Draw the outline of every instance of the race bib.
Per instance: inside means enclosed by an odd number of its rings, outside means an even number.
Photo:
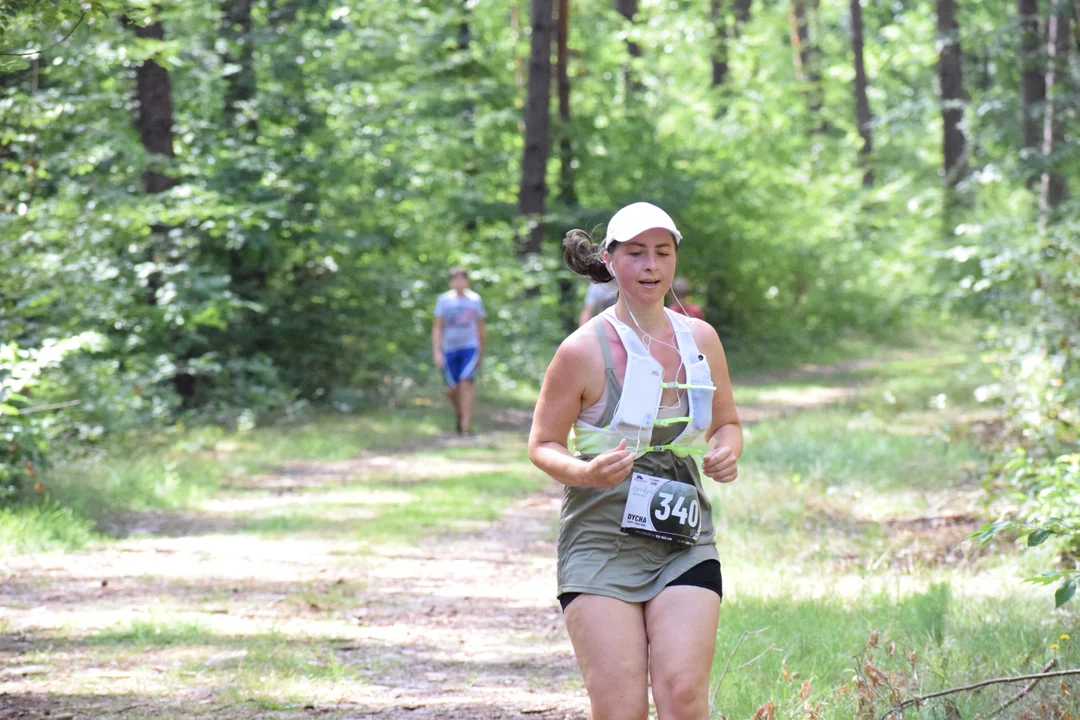
[[[696,485],[634,472],[632,476],[622,522],[623,532],[652,538],[687,546],[695,545],[700,533],[700,507]]]

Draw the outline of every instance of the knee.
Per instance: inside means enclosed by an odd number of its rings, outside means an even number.
[[[636,701],[631,698],[621,697],[606,699],[591,699],[590,706],[590,720],[648,720],[648,698]]]
[[[708,716],[708,680],[686,675],[677,675],[662,680],[658,688],[654,682],[654,694],[657,706],[657,712],[660,720],[706,720]]]

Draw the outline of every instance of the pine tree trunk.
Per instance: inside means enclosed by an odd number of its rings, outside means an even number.
[[[559,125],[559,153],[560,165],[559,188],[559,201],[566,208],[576,208],[578,203],[574,181],[573,163],[574,159],[571,126],[570,83],[568,63],[569,59],[569,38],[570,0],[557,0],[556,53],[556,81],[558,101]],[[560,313],[567,335],[576,328],[576,301],[573,282],[567,277],[560,277],[558,283],[560,299]]]
[[[173,122],[174,118],[169,72],[151,59],[147,59],[136,69],[135,112],[134,122],[143,146],[150,156],[175,157],[173,142]],[[177,184],[176,180],[154,167],[152,158],[151,165],[142,173],[146,193],[158,194]],[[159,21],[148,25],[135,25],[132,29],[138,38],[164,40],[163,24]]]
[[[824,132],[827,126],[822,115],[823,98],[819,64],[817,57],[818,53],[811,36],[810,20],[806,0],[791,0],[790,9],[790,36],[796,73],[799,79],[807,84],[807,101],[814,133]]]
[[[724,9],[723,0],[711,0],[710,7],[710,19],[715,29],[714,47],[711,59],[712,69],[712,78],[711,85],[715,88],[723,85],[729,70],[727,26],[727,14]]]
[[[938,71],[941,90],[941,102],[943,121],[943,136],[944,174],[947,187],[953,188],[966,176],[966,140],[961,125],[963,118],[966,95],[964,91],[958,24],[954,0],[936,0],[937,27],[939,46]]]
[[[1040,114],[1040,108],[1046,97],[1045,66],[1041,57],[1041,46],[1039,32],[1039,0],[1017,0],[1017,6],[1019,22],[1020,65],[1022,73],[1021,92],[1022,156],[1033,156],[1037,152],[1041,152],[1042,140],[1042,126]],[[1028,189],[1033,189],[1038,180],[1038,176],[1033,174],[1028,181]]]
[[[744,25],[750,21],[751,15],[752,0],[734,0],[733,4],[736,27],[737,32]]]
[[[558,0],[557,47],[557,84],[558,110],[560,121],[559,152],[560,162],[560,184],[559,199],[566,207],[574,207],[577,203],[576,191],[574,186],[573,165],[574,156],[570,128],[571,123],[570,84],[568,65],[569,15],[569,0]]]
[[[614,8],[627,20],[633,25],[639,7],[639,0],[614,0]],[[636,79],[629,63],[624,68],[624,75],[627,93],[627,97],[641,91],[643,87],[640,81]],[[642,48],[635,42],[628,39],[626,43],[628,53],[631,58],[640,58],[643,54]]]
[[[517,215],[529,219],[530,227],[520,249],[523,254],[540,252],[544,233],[543,216],[546,200],[546,171],[549,152],[549,116],[551,73],[551,50],[553,30],[553,0],[532,0],[531,24],[532,30],[525,119],[524,149]]]
[[[476,158],[475,127],[475,105],[472,96],[466,96],[460,115],[462,134],[462,143],[466,152],[463,163],[463,171],[465,178],[465,192],[468,201],[463,206],[469,210],[465,222],[466,231],[472,234],[478,227],[478,220],[474,200],[476,180],[479,173]],[[472,30],[470,24],[470,8],[468,0],[461,0],[461,18],[458,28],[458,51],[463,54],[467,64],[472,64]]]
[[[222,10],[222,34],[228,45],[222,59],[227,64],[236,66],[238,70],[226,76],[226,84],[224,108],[224,121],[227,126],[234,127],[239,123],[243,128],[244,140],[249,142],[253,140],[258,130],[258,123],[254,108],[249,106],[255,96],[256,82],[253,58],[251,0],[225,0]]]
[[[134,123],[148,157],[148,166],[143,173],[145,193],[153,195],[162,193],[179,183],[157,165],[154,158],[174,159],[173,132],[174,116],[169,72],[150,57],[136,68]],[[153,239],[146,252],[146,262],[159,263],[169,256],[168,239],[168,226],[156,222],[150,228]],[[196,377],[183,369],[171,377],[174,390],[185,402],[194,396],[196,388]],[[162,23],[157,21],[147,25],[136,24],[125,18],[124,22],[138,38],[162,41],[165,37]],[[157,305],[157,293],[161,286],[161,274],[153,271],[148,278],[144,297],[148,305]],[[193,357],[190,350],[177,356],[180,365]]]
[[[855,111],[858,130],[862,140],[860,151],[860,165],[864,168],[863,186],[868,188],[873,186],[874,176],[871,163],[873,146],[871,124],[872,118],[867,93],[867,80],[864,61],[864,39],[861,0],[850,0],[850,31],[855,73]]]
[[[1047,43],[1046,99],[1043,128],[1043,155],[1048,170],[1043,174],[1040,201],[1044,224],[1049,213],[1065,199],[1067,190],[1066,179],[1059,170],[1060,162],[1054,154],[1060,152],[1064,137],[1064,99],[1068,91],[1068,58],[1073,12],[1073,0],[1052,0],[1048,24]]]

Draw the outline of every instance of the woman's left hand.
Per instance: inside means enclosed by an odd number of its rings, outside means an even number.
[[[706,475],[717,482],[726,483],[734,481],[738,476],[737,459],[729,447],[724,446],[707,452],[703,459],[703,470]]]

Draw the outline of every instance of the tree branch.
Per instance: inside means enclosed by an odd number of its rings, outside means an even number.
[[[68,401],[33,407],[23,408],[18,411],[19,415],[41,412],[75,406],[81,404],[81,400],[71,400],[73,401]]]
[[[720,687],[727,673],[733,658],[740,646],[747,636],[760,634],[770,629],[771,625],[754,631],[744,631],[741,635],[727,659],[724,669],[721,674],[712,695],[710,703],[710,707],[715,707],[716,699],[718,695]]]
[[[23,52],[0,52],[0,55],[9,56],[22,56],[39,55],[50,51],[69,39],[82,22],[86,14],[84,11],[80,16],[76,23],[68,33],[63,38],[53,45],[41,51],[41,49]]]
[[[1028,683],[1019,693],[1001,705],[987,717],[987,720],[994,717],[1023,698],[1030,693],[1042,678],[1035,678]],[[1057,663],[1057,659],[1054,658],[1044,665],[1040,672],[1045,673],[1051,670]]]
[[[891,709],[889,713],[894,714],[914,705],[932,699],[959,692],[966,692],[976,690],[989,685],[1030,680],[1040,680],[1050,678],[1080,675],[1080,668],[1067,670],[985,680],[965,686],[961,686],[905,700]]]

